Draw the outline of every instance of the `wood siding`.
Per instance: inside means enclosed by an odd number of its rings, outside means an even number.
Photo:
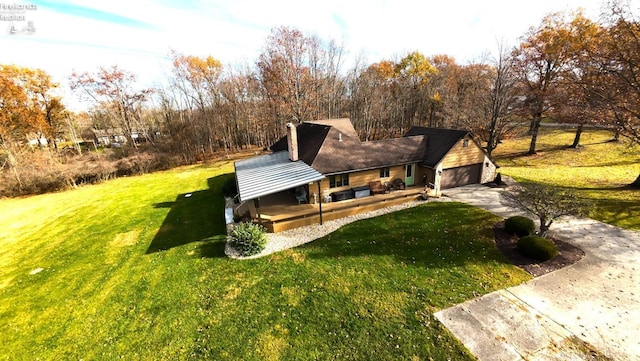
[[[321,194],[323,195],[356,187],[363,186],[368,186],[370,182],[379,180],[382,182],[389,182],[397,177],[404,181],[404,166],[394,166],[389,168],[389,177],[380,178],[380,169],[375,169],[349,173],[349,186],[330,188],[329,179],[327,178],[321,181]],[[317,184],[312,186],[310,184],[310,193],[317,191]]]
[[[445,156],[442,161],[442,169],[454,168],[474,164],[483,163],[485,159],[485,154],[481,148],[467,135],[465,138],[461,140],[455,145],[451,149]],[[468,146],[464,148],[464,141],[468,140]]]

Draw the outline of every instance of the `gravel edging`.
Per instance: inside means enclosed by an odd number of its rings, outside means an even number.
[[[429,201],[415,200],[404,203],[379,209],[374,211],[366,212],[334,220],[323,222],[323,225],[317,224],[297,228],[277,233],[267,233],[267,243],[265,249],[257,255],[247,257],[243,257],[230,246],[228,237],[225,249],[225,254],[229,257],[235,259],[253,259],[262,257],[302,245],[323,237],[348,224],[359,220],[371,218],[409,208],[428,202]]]

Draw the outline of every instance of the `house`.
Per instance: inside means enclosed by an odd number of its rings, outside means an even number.
[[[418,127],[413,127],[401,138],[361,142],[349,118],[303,122],[297,126],[287,124],[287,135],[271,146],[272,153],[236,162],[235,166],[240,202],[237,213],[250,213],[251,217],[266,222],[268,230],[275,231],[323,221],[323,208],[325,220],[342,216],[387,206],[393,202],[405,202],[423,193],[433,196],[440,196],[442,190],[467,184],[489,182],[495,178],[496,165],[475,140],[469,131]],[[397,189],[386,194],[372,195],[372,187],[379,185],[384,189]]]
[[[120,128],[108,128],[106,129],[93,129],[94,140],[98,145],[108,146],[114,144],[125,144],[127,140],[124,134],[124,131]]]
[[[128,141],[124,131],[122,128],[108,128],[106,129],[92,129],[93,135],[93,141],[98,144],[104,146],[116,145],[126,144]],[[144,130],[132,129],[130,135],[132,140],[137,144],[146,141],[148,133]],[[151,133],[152,135],[157,136],[160,134],[157,131],[155,134]]]

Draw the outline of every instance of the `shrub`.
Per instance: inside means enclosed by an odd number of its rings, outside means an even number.
[[[550,260],[558,255],[558,250],[556,245],[550,240],[534,235],[533,235],[520,238],[517,244],[518,251],[524,255],[540,261]]]
[[[120,176],[137,175],[171,168],[186,162],[168,153],[157,150],[149,145],[143,144],[136,150],[123,147],[96,151],[90,151],[79,154],[74,150],[70,152],[61,148],[58,152],[44,149],[18,149],[11,153],[0,149],[0,197],[9,197],[58,191],[76,187],[80,185],[101,182]],[[15,170],[11,167],[10,160],[17,165]]]
[[[498,172],[495,177],[494,182],[494,183],[498,185],[502,185],[503,184],[501,174],[502,173]]]
[[[267,239],[266,240],[265,228],[260,225],[248,222],[243,222],[233,228],[230,233],[231,238],[230,242],[231,246],[237,250],[242,256],[251,256],[260,253],[265,248]]]
[[[509,218],[505,222],[505,231],[510,234],[514,234],[520,237],[531,235],[535,232],[535,226],[534,222],[530,219],[526,217],[520,216],[514,216]]]

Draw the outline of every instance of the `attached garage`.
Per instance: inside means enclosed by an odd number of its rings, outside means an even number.
[[[482,171],[482,163],[446,169],[442,171],[441,182],[441,189],[445,189],[457,187],[470,184],[480,183],[480,178]]]

